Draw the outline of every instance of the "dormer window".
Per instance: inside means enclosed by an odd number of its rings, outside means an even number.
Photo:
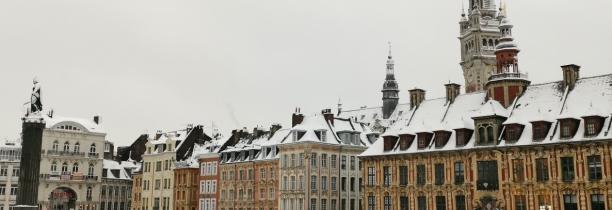
[[[482,124],[478,129],[478,144],[483,145],[494,144],[496,139],[495,131],[492,125],[490,124]]]
[[[371,133],[366,135],[368,139],[368,141],[372,144],[378,139],[379,135],[376,133]]]
[[[400,146],[400,150],[407,150],[410,146],[414,140],[415,136],[410,134],[402,134],[400,135],[399,136]]]
[[[326,140],[326,130],[317,130],[316,129],[315,134],[318,138],[320,140],[323,142],[327,141]]]
[[[464,146],[468,143],[472,136],[473,132],[473,130],[469,129],[457,129],[455,130],[456,136],[456,146]]]
[[[532,122],[532,137],[534,141],[540,141],[545,139],[548,133],[552,123],[545,121],[535,121],[537,122]]]
[[[571,118],[566,118],[568,119],[561,119],[560,122],[560,137],[563,139],[568,139],[574,137],[578,128],[579,120]]]
[[[520,124],[510,124],[505,126],[505,140],[510,142],[514,142],[518,141],[522,133],[524,126]]]
[[[421,133],[417,133],[418,149],[423,149],[429,145],[431,140],[433,136],[433,134],[431,133],[423,132]]]
[[[589,116],[587,117],[583,117],[585,124],[585,129],[584,136],[587,137],[592,137],[596,136],[600,133],[604,123],[605,118],[604,118],[600,116]]]
[[[294,131],[293,134],[293,141],[297,141],[302,138],[305,134],[307,132],[303,131]]]
[[[448,141],[449,137],[450,139],[451,132],[447,131],[435,131],[435,140],[434,138],[435,143],[435,147],[438,148],[444,147]]]
[[[389,151],[393,149],[397,142],[398,138],[397,136],[384,136],[383,139],[384,147],[384,151]]]
[[[352,138],[353,136],[352,141],[353,145],[360,145],[360,141],[361,141],[360,137],[360,133],[356,133],[358,132],[352,134]]]

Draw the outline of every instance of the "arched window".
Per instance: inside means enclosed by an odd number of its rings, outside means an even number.
[[[93,143],[90,147],[90,148],[89,152],[92,153],[96,153],[96,145],[94,144]]]
[[[70,143],[66,141],[64,144],[63,149],[64,152],[68,152],[70,147],[69,144]]]
[[[65,161],[62,165],[62,173],[69,171],[68,170],[68,165]]]
[[[479,141],[480,143],[484,143],[486,142],[485,135],[486,137],[485,132],[485,128],[483,127],[479,127],[478,132],[479,137]]]
[[[59,144],[57,140],[53,142],[52,150],[54,151],[58,151],[59,149]]]
[[[73,173],[75,173],[79,171],[79,167],[78,163],[74,163],[72,170]]]
[[[89,164],[88,173],[89,176],[93,176],[94,174],[94,165],[93,164]]]
[[[497,40],[495,40],[495,45],[498,45],[499,41]]]
[[[76,142],[78,143],[75,143],[73,150],[75,153],[78,153],[80,149],[80,143]]]
[[[493,42],[493,40],[491,39],[489,39],[489,45],[490,47],[494,47]]]
[[[491,143],[495,142],[495,138],[493,130],[493,127],[492,126],[488,126],[487,129],[487,143]]]
[[[88,187],[87,190],[86,194],[87,198],[92,198],[92,187]]]
[[[57,170],[57,162],[53,161],[55,162],[52,162],[51,166],[51,170],[52,172],[56,172]]]
[[[485,39],[482,40],[482,45],[486,47],[487,45],[487,40]]]

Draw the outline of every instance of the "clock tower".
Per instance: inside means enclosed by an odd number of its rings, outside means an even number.
[[[460,64],[462,68],[465,81],[465,87],[467,93],[478,91],[482,91],[485,84],[490,76],[495,72],[496,68],[495,46],[498,44],[501,34],[499,30],[500,22],[503,17],[503,12],[498,14],[494,0],[469,0],[469,8],[467,8],[468,14],[466,14],[464,8],[459,22],[460,28],[460,34],[458,38],[460,40],[461,58]]]

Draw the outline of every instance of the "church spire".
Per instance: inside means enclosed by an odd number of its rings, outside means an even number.
[[[392,49],[391,42],[388,42],[388,46],[389,50],[388,51],[388,55],[386,65],[386,80],[395,80],[394,73],[394,61],[392,57]]]
[[[389,46],[389,50],[386,63],[386,76],[382,91],[383,95],[383,102],[382,111],[384,119],[388,119],[393,112],[397,106],[399,99],[398,92],[399,94],[398,84],[395,79],[394,72],[394,62],[392,58],[391,43],[392,42],[388,42]]]

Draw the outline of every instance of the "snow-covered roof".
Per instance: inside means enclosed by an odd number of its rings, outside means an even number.
[[[65,117],[53,115],[53,118],[46,115],[43,115],[44,121],[45,119],[47,129],[62,129],[67,130],[65,125],[69,125],[74,126],[78,129],[82,130],[86,132],[101,133],[105,133],[104,127],[99,124],[93,121],[93,117],[92,119]],[[60,128],[63,124],[65,128]]]
[[[113,160],[108,160],[104,159],[103,162],[103,169],[107,170],[106,176],[102,177],[104,178],[111,179],[118,179],[131,180],[131,178],[127,171],[125,170],[126,168],[131,169],[135,169],[136,165],[132,163],[133,164],[126,163],[126,160],[121,163],[118,162]],[[119,174],[113,174],[113,170],[118,170]]]
[[[414,134],[418,132],[431,132],[439,130],[451,131],[451,135],[446,144],[440,147],[435,147],[433,141],[426,148],[419,148],[415,140],[408,149],[400,150],[396,145],[393,150],[383,151],[384,141],[380,140],[373,143],[361,156],[373,156],[403,154],[485,148],[516,146],[523,146],[560,143],[569,141],[576,142],[599,140],[608,140],[612,139],[611,129],[612,125],[612,74],[578,79],[572,91],[565,87],[562,81],[540,84],[529,85],[524,92],[509,108],[505,108],[495,100],[485,100],[486,93],[482,92],[459,95],[452,104],[448,105],[437,99],[426,100],[415,110],[411,120],[401,121],[391,126],[383,136],[396,136],[403,133]],[[466,145],[458,146],[456,140],[456,129],[461,128],[473,129],[474,123],[472,118],[492,115],[507,117],[503,125],[514,124],[520,124],[525,127],[518,141],[505,141],[503,134],[500,139],[500,143],[496,145],[476,145],[475,140],[475,135],[471,136]],[[572,118],[580,121],[577,132],[571,139],[561,139],[558,123],[558,119]],[[604,124],[601,132],[595,136],[584,136],[585,126],[583,116],[599,116],[604,118]],[[532,141],[532,127],[531,122],[546,121],[553,124],[545,139],[541,141]]]

